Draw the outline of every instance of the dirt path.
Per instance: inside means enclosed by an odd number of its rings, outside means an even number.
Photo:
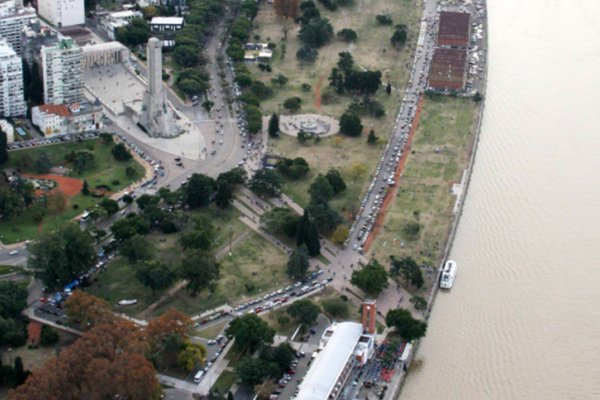
[[[321,113],[321,85],[323,81],[324,77],[320,76],[319,80],[316,85],[315,88],[315,106],[319,113],[320,111]]]

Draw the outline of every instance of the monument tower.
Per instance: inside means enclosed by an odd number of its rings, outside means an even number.
[[[173,136],[171,131],[168,126],[167,121],[168,109],[162,79],[162,52],[160,39],[155,38],[150,38],[147,43],[148,83],[147,89],[144,93],[144,105],[145,109],[143,115],[142,123],[150,136],[157,137],[166,137]]]

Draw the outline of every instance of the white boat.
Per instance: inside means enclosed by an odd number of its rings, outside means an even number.
[[[457,266],[456,262],[452,260],[448,260],[445,264],[442,273],[440,283],[440,288],[447,289],[452,288],[455,278],[456,274]]]
[[[126,300],[122,300],[118,302],[118,305],[123,306],[132,305],[137,303],[139,301],[136,299],[128,299]]]

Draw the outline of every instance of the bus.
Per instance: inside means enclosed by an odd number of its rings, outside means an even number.
[[[194,379],[193,379],[195,383],[199,383],[201,380],[204,374],[204,372],[203,370],[199,370],[194,377]]]

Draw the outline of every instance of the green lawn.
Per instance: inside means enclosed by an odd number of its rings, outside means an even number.
[[[144,173],[144,168],[133,159],[125,162],[115,161],[111,153],[112,146],[103,144],[99,138],[78,143],[65,143],[14,151],[10,153],[6,168],[18,168],[23,172],[33,173],[33,163],[42,152],[47,154],[53,166],[70,168],[69,164],[64,161],[64,156],[72,151],[80,151],[87,150],[93,152],[96,165],[79,174],[72,171],[67,175],[75,178],[86,179],[90,188],[102,185],[109,186],[114,193],[140,179]],[[96,203],[101,199],[79,194],[69,199],[65,208],[61,211],[49,211],[39,226],[33,219],[31,213],[27,211],[22,214],[7,221],[0,221],[0,239],[4,243],[13,243],[36,237],[40,232],[54,230]],[[134,167],[135,175],[128,177],[125,172],[127,167]]]
[[[110,263],[107,269],[98,274],[93,285],[85,290],[92,295],[105,299],[116,311],[123,312],[130,315],[134,315],[144,309],[159,298],[161,293],[152,294],[151,290],[142,285],[136,277],[134,267],[128,263],[125,259],[119,257]],[[121,307],[116,304],[118,301],[125,299],[137,299],[139,303],[129,306]]]
[[[169,300],[154,310],[154,315],[159,315],[170,308],[175,308],[190,315],[196,314],[223,304],[227,302],[232,305],[276,288],[291,283],[285,272],[285,265],[288,257],[256,233],[252,233],[234,248],[231,257],[227,255],[221,260],[221,278],[214,292],[204,291],[193,297],[185,290],[181,290]]]
[[[9,274],[15,272],[22,271],[22,269],[18,267],[9,265],[0,265],[0,276],[3,275]]]
[[[389,136],[403,93],[412,59],[410,48],[416,41],[420,25],[421,1],[399,0],[363,0],[348,7],[340,7],[334,12],[327,11],[317,2],[318,7],[323,17],[329,18],[336,32],[344,28],[353,28],[358,33],[358,42],[351,44],[334,39],[319,50],[319,57],[313,65],[302,65],[297,62],[295,54],[301,44],[297,38],[299,27],[291,23],[286,41],[281,21],[274,14],[271,7],[263,6],[255,21],[252,35],[259,35],[262,41],[274,42],[277,46],[273,56],[271,73],[261,72],[257,65],[248,65],[254,78],[271,85],[270,79],[280,73],[288,77],[290,81],[281,88],[273,84],[274,95],[260,103],[264,114],[283,113],[282,104],[286,98],[296,96],[302,98],[302,107],[298,113],[320,113],[339,118],[352,100],[350,95],[334,95],[328,87],[328,77],[332,68],[336,66],[339,52],[350,50],[358,67],[381,70],[383,84],[390,82],[396,90],[388,96],[383,88],[373,97],[385,107],[386,115],[382,118],[362,117],[364,132],[362,138],[350,138],[339,135],[324,139],[319,143],[299,144],[295,138],[285,137],[268,140],[269,152],[289,158],[304,157],[309,163],[312,171],[303,180],[286,182],[282,190],[301,205],[306,206],[309,201],[308,188],[315,177],[333,167],[339,169],[348,186],[347,190],[330,202],[331,206],[350,221],[358,207],[359,199],[368,186],[368,178],[375,168],[382,148]],[[408,44],[400,52],[391,46],[390,40],[394,27],[378,25],[375,17],[379,14],[389,14],[395,24],[406,24],[409,33]],[[366,145],[366,137],[371,128],[380,139],[379,145]],[[321,99],[320,108],[317,102],[316,87],[320,87]],[[312,88],[308,91],[302,91],[301,84],[309,84]],[[282,44],[286,44],[286,55],[282,58]]]
[[[436,266],[449,233],[452,211],[456,198],[451,192],[452,183],[459,183],[463,172],[467,165],[470,147],[473,136],[473,124],[477,107],[470,99],[436,97],[424,100],[422,117],[412,145],[411,153],[408,157],[404,171],[399,181],[397,194],[387,211],[384,225],[379,236],[371,248],[371,254],[382,260],[387,260],[390,254],[398,257],[411,256],[421,262]],[[404,234],[403,230],[406,225],[415,222],[421,224],[421,230],[416,240],[412,240]]]
[[[217,392],[221,394],[224,394],[228,392],[235,382],[236,380],[235,374],[231,371],[223,371],[210,390],[213,392]]]

